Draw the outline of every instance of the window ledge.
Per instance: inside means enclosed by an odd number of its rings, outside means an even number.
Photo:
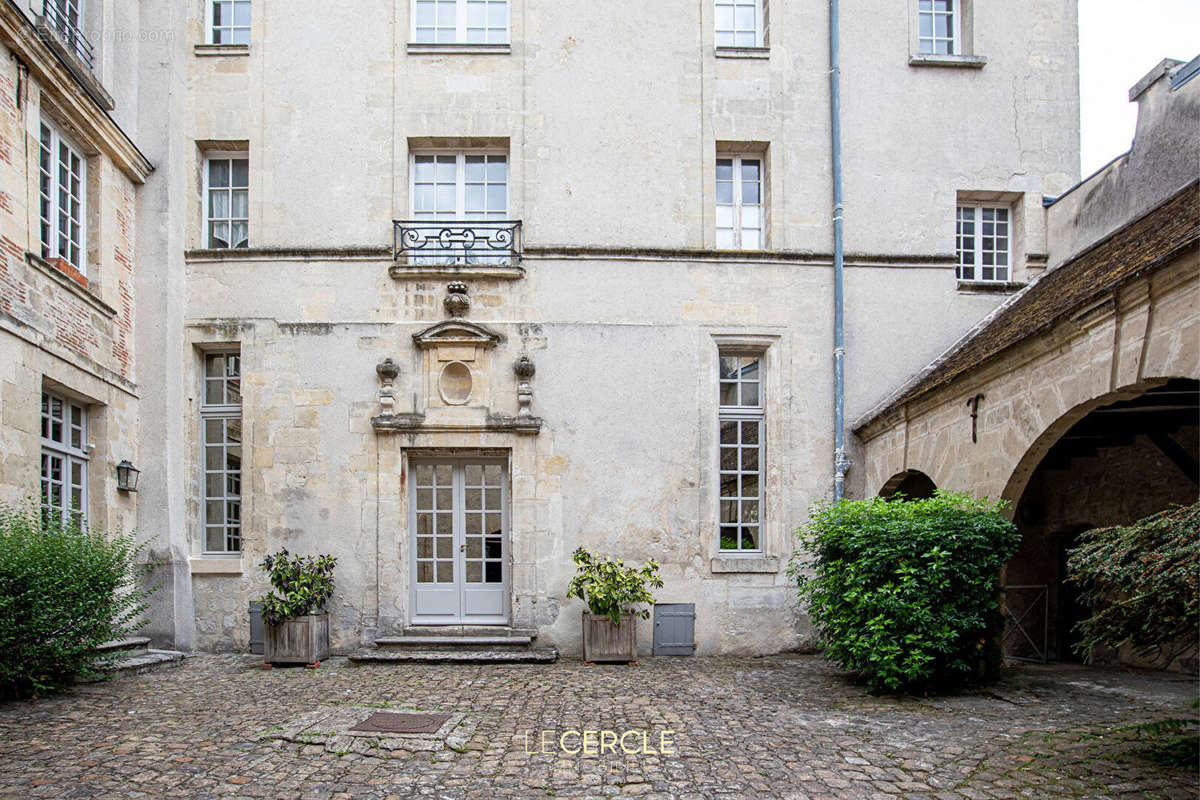
[[[407,51],[410,55],[433,54],[441,55],[448,54],[462,54],[466,55],[477,54],[511,54],[511,47],[510,43],[416,43],[410,42],[407,46]]]
[[[250,51],[248,44],[195,44],[194,49],[195,55],[199,57],[240,56],[248,56]]]
[[[194,575],[241,575],[243,571],[242,558],[239,556],[213,556],[193,557],[189,559],[190,572]]]
[[[714,57],[721,58],[746,59],[768,59],[770,56],[770,48],[765,46],[749,47],[740,47],[718,46],[714,49]]]
[[[944,67],[978,69],[983,67],[988,62],[986,57],[974,55],[950,55],[917,54],[909,56],[909,66],[926,67]]]
[[[102,300],[90,290],[88,279],[60,258],[48,260],[28,250],[25,254],[27,263],[53,279],[61,286],[87,303],[106,317],[113,320],[117,315],[117,311]]]
[[[984,293],[1014,293],[1026,287],[1027,283],[1022,282],[957,280],[957,291]]]
[[[775,574],[779,572],[780,561],[779,557],[727,555],[721,555],[711,559],[710,568],[713,573],[752,573]]]

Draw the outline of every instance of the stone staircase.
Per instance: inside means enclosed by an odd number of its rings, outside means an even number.
[[[131,637],[125,639],[109,641],[99,646],[97,650],[104,653],[115,653],[118,657],[104,670],[108,674],[138,674],[162,667],[178,666],[185,657],[184,653],[178,651],[154,649],[150,647],[151,640],[146,637]]]
[[[553,663],[559,657],[556,648],[535,648],[536,631],[502,626],[416,626],[407,628],[398,636],[377,637],[372,647],[360,649],[348,657],[352,664],[393,663]]]

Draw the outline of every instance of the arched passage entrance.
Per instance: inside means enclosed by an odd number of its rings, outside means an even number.
[[[906,470],[895,475],[886,482],[879,492],[879,497],[890,498],[897,494],[901,494],[910,499],[925,499],[933,497],[937,487],[932,479],[924,473],[918,470]]]
[[[1014,519],[1022,533],[1021,546],[1005,570],[1007,625],[1005,637],[1006,656],[1042,660],[1070,660],[1078,657],[1071,650],[1073,625],[1088,611],[1079,605],[1073,586],[1064,583],[1066,554],[1082,531],[1095,527],[1126,524],[1175,504],[1195,503],[1200,486],[1200,381],[1178,378],[1149,382],[1105,396],[1072,410],[1037,439],[1011,477],[1004,496],[1015,504]]]

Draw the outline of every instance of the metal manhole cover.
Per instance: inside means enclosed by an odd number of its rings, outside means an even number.
[[[452,715],[443,713],[411,713],[379,712],[373,714],[350,729],[356,731],[405,734],[435,734]]]

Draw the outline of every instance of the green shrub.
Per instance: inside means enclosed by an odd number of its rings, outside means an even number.
[[[816,504],[800,531],[800,546],[789,565],[829,659],[861,675],[873,691],[921,688],[969,678],[985,654],[985,649],[1003,626],[999,608],[999,573],[1020,542],[1017,530],[1001,513],[1001,505],[963,495],[939,492],[934,498],[921,500],[881,499]]]
[[[649,588],[660,588],[664,585],[659,575],[659,565],[653,559],[641,568],[627,567],[622,561],[597,557],[580,546],[572,556],[578,570],[568,588],[567,597],[576,597],[587,603],[590,613],[597,616],[606,616],[615,624],[619,624],[621,614],[630,614],[645,619],[650,616],[646,609],[636,610],[631,606],[643,603],[652,604],[654,600]]]
[[[57,691],[77,678],[95,675],[115,656],[98,654],[95,647],[109,640],[125,638],[138,630],[149,592],[140,587],[139,547],[132,536],[44,518],[33,503],[19,508],[0,504],[0,697],[23,697]]]
[[[1197,582],[1200,577],[1200,503],[1156,513],[1128,526],[1100,528],[1083,533],[1069,555],[1067,566],[1068,579],[1082,589],[1083,599],[1093,608],[1092,615],[1077,626],[1080,638],[1075,648],[1084,656],[1097,644],[1117,648],[1129,643],[1139,655],[1169,660],[1196,643],[1200,604]]]
[[[334,589],[333,571],[337,560],[333,555],[306,556],[291,555],[285,548],[278,553],[269,555],[264,558],[261,568],[268,573],[274,590],[262,598],[262,612],[264,621],[270,624],[278,624],[287,619],[321,612]]]

